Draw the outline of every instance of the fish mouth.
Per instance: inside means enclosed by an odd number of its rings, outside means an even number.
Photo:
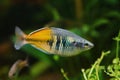
[[[89,49],[90,48],[94,47],[94,44],[92,42],[88,41],[87,41]]]
[[[86,50],[88,50],[94,47],[94,44],[89,45],[91,44],[89,44],[86,48]]]
[[[89,48],[93,48],[94,46],[95,45],[91,43],[89,46]]]
[[[87,44],[89,44],[88,47],[88,49],[90,49],[94,47],[94,44],[90,42]]]

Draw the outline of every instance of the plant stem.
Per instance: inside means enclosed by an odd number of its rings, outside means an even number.
[[[87,80],[88,80],[86,74],[85,75],[85,70],[84,69],[80,70],[82,71],[84,79]]]
[[[62,73],[64,78],[67,80],[69,80],[69,79],[64,71],[63,67],[62,69],[61,67],[61,73]]]
[[[120,35],[120,31],[117,37],[116,38],[117,43],[116,47],[117,45],[116,52],[116,58],[120,57],[119,56],[118,53],[119,55],[119,47]]]
[[[116,58],[118,58],[119,54],[118,56],[119,50],[119,41],[117,41],[117,45],[116,52]]]
[[[91,67],[90,71],[88,75],[88,80],[90,78],[93,71],[97,63],[97,61],[92,65],[92,69]]]

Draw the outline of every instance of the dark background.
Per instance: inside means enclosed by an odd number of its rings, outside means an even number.
[[[28,54],[29,56],[29,64],[30,64],[28,68],[27,67],[23,69],[18,77],[18,80],[60,80],[64,79],[60,71],[60,68],[63,68],[71,79],[73,80],[77,80],[81,79],[80,72],[81,74],[81,68],[87,68],[91,67],[91,66],[98,57],[100,57],[102,51],[110,50],[113,52],[105,58],[102,62],[102,65],[107,65],[111,63],[111,61],[115,56],[115,51],[116,47],[115,42],[113,39],[118,34],[120,27],[120,1],[118,0],[0,0],[0,79],[3,80],[8,80],[8,72],[10,68],[15,61],[19,59],[25,59]],[[84,52],[81,54],[76,56],[70,57],[61,57],[54,55],[49,55],[36,50],[29,46],[29,45],[24,47],[21,50],[17,51],[14,48],[14,43],[13,39],[15,34],[14,33],[15,26],[19,26],[25,33],[28,33],[37,29],[44,27],[47,24],[51,25],[50,26],[63,28],[71,31],[87,39],[95,44],[95,47],[88,51]]]

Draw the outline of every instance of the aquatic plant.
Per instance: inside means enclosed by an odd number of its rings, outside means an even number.
[[[116,45],[116,56],[113,60],[111,65],[105,66],[103,65],[102,67],[100,64],[102,60],[104,57],[105,56],[111,53],[109,52],[111,51],[103,52],[102,51],[101,57],[96,60],[94,64],[93,64],[91,68],[84,70],[86,69],[82,69],[82,73],[83,73],[84,80],[103,80],[103,74],[102,76],[103,72],[104,71],[108,76],[109,74],[110,80],[120,80],[120,62],[119,58],[120,60],[118,53],[119,55],[119,49],[120,35],[120,31],[118,35],[118,36],[113,39],[115,40],[117,44]],[[107,67],[107,71],[106,72],[105,67]]]

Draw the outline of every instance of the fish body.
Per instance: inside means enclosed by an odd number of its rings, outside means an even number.
[[[17,60],[12,66],[9,71],[8,76],[10,79],[13,79],[18,72],[19,74],[19,71],[25,67],[29,66],[28,65],[28,59],[27,58],[24,60]]]
[[[15,45],[15,46],[16,49],[20,49],[24,44],[30,44],[34,47],[46,53],[51,54],[57,54],[61,56],[72,56],[78,54],[83,51],[85,51],[93,47],[94,45],[90,42],[83,38],[67,30],[59,28],[51,27],[45,27],[34,31],[27,35],[23,33],[21,29],[18,27],[16,27],[15,31],[17,38]]]

